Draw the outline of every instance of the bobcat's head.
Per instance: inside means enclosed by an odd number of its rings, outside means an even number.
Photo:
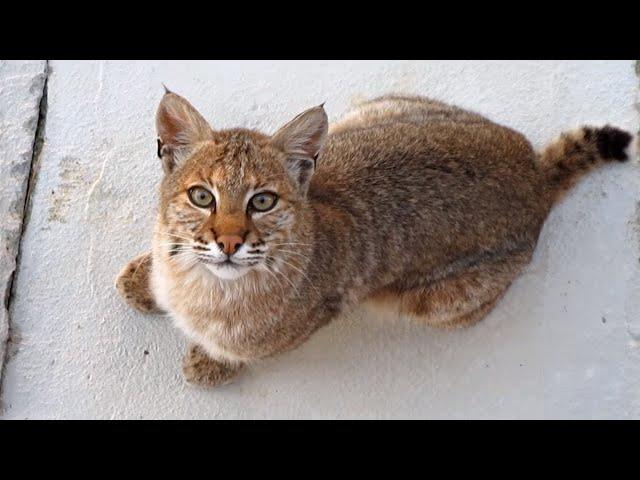
[[[293,232],[306,204],[307,189],[315,167],[315,162],[327,133],[327,116],[322,106],[312,108],[300,114],[271,136],[245,129],[213,130],[192,105],[180,96],[167,91],[162,100],[157,113],[158,152],[165,174],[161,187],[159,238],[175,268],[183,270],[198,269],[226,280],[239,278],[250,272],[267,270],[281,262],[293,263],[287,251],[293,251],[299,242]]]

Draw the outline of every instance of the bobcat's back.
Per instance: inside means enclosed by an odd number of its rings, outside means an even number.
[[[331,128],[310,189],[311,198],[316,202],[347,212],[353,219],[360,237],[351,240],[356,244],[375,245],[366,248],[377,250],[375,254],[389,259],[384,268],[401,265],[403,269],[419,264],[426,268],[437,267],[478,252],[506,248],[532,249],[547,211],[541,201],[541,177],[536,167],[535,154],[529,142],[519,133],[491,122],[480,115],[438,102],[418,97],[387,96],[363,104]]]
[[[485,118],[478,114],[449,105],[439,101],[417,96],[386,95],[369,101],[359,103],[339,121],[331,125],[329,129],[330,134],[361,128],[368,128],[373,126],[400,122],[404,123],[423,124],[427,122],[446,122],[469,123],[489,122]]]

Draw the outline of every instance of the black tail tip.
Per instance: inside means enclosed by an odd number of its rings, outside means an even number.
[[[612,160],[623,161],[628,160],[628,155],[626,151],[634,136],[627,132],[609,125],[606,125],[605,127],[595,130],[595,141],[599,154],[606,160]]]

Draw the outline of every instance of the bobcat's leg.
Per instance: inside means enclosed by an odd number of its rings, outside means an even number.
[[[136,257],[125,266],[116,278],[115,284],[118,291],[128,305],[137,310],[143,313],[161,313],[162,311],[156,304],[150,289],[149,278],[151,267],[151,253],[145,253]]]
[[[446,328],[469,326],[484,318],[493,308],[512,282],[521,272],[530,259],[530,253],[524,252],[520,254],[510,255],[505,258],[477,264],[467,269],[436,281],[404,291],[394,296],[399,305],[400,312],[416,317],[430,325]],[[389,292],[384,296],[389,298]]]
[[[495,306],[506,290],[506,288],[501,292],[492,300],[487,301],[476,309],[447,321],[447,320],[429,323],[439,328],[450,329],[462,328],[471,326],[480,321],[488,315]]]
[[[186,381],[192,384],[207,387],[229,384],[237,374],[243,369],[244,365],[241,363],[222,362],[214,359],[207,355],[203,348],[197,345],[190,345],[183,361],[183,371]]]

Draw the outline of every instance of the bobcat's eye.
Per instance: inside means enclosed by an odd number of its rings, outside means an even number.
[[[214,204],[215,200],[213,194],[206,189],[202,187],[193,187],[188,190],[188,195],[191,202],[196,206],[202,208],[209,208]]]
[[[261,212],[265,212],[271,210],[276,204],[278,198],[276,194],[268,192],[263,192],[255,195],[250,199],[249,204],[250,208],[256,211]]]

